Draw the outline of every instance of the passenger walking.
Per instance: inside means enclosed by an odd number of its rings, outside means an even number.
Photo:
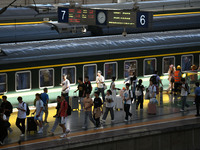
[[[114,101],[112,95],[112,91],[111,90],[107,90],[107,93],[105,97],[106,101],[106,109],[102,119],[102,122],[105,123],[108,113],[110,112],[111,118],[111,122],[114,122],[114,110],[113,109],[114,105]]]
[[[115,90],[119,90],[121,89],[117,88],[116,89],[115,82],[116,77],[112,77],[112,81],[110,85],[110,89],[112,93],[112,97],[114,102],[116,101],[116,97],[117,91]]]
[[[60,85],[62,86],[62,90],[61,94],[64,94],[66,98],[68,95],[69,97],[70,86],[70,82],[67,78],[67,75],[63,75],[63,81]]]
[[[129,83],[126,83],[126,90],[125,90],[123,95],[124,103],[124,109],[126,116],[125,115],[125,120],[123,121],[127,122],[129,118],[129,116],[132,117],[132,114],[130,112],[131,99],[133,98],[133,94],[131,90],[129,89],[130,85]]]
[[[90,120],[94,125],[95,127],[96,125],[96,123],[92,115],[92,110],[93,102],[91,98],[90,97],[90,93],[88,92],[87,91],[86,96],[83,101],[84,109],[85,113],[84,124],[83,129],[86,129],[87,131],[88,125],[88,117]]]
[[[181,80],[182,75],[181,70],[181,66],[179,65],[178,64],[177,69],[174,73],[174,95],[178,94],[176,93],[179,92],[180,92]]]
[[[6,116],[7,121],[9,122],[9,120],[10,116],[13,111],[13,107],[11,103],[7,100],[7,96],[2,96],[3,103],[2,101],[1,107],[4,111],[6,113],[4,113]],[[11,134],[13,131],[9,126],[8,130]]]
[[[133,94],[133,99],[130,99],[133,101],[134,98],[134,102],[136,99],[135,91],[138,80],[136,74],[135,76],[135,72],[133,72],[133,77],[131,78],[131,82],[130,86],[131,84],[131,89]]]
[[[99,96],[99,92],[95,92],[94,96],[95,94],[94,103],[93,115],[95,122],[96,120],[96,126],[97,128],[100,127],[100,117],[103,112],[102,103],[103,105],[101,98]]]
[[[35,122],[39,128],[38,134],[39,132],[39,134],[43,133],[43,124],[42,126],[43,120],[43,113],[44,105],[42,100],[41,99],[41,95],[37,93],[36,96],[36,108],[34,112],[31,114],[35,114],[36,113],[35,117],[34,118]]]
[[[185,81],[185,78],[182,78],[181,81],[182,85],[181,83],[181,96],[182,108],[180,110],[182,113],[184,110],[185,106],[188,107],[190,106],[187,104],[187,99],[189,86],[188,85]]]
[[[102,72],[99,70],[97,74],[96,81],[99,94],[100,92],[103,100],[103,102],[105,102],[105,98],[104,87],[104,77],[102,76]]]
[[[155,86],[156,88],[156,94],[159,94],[159,88],[160,84],[163,86],[162,82],[158,74],[158,71],[154,71],[156,72],[152,75],[150,79]]]
[[[56,108],[57,112],[56,110],[56,115],[52,116],[55,118],[54,124],[52,128],[49,133],[52,135],[54,135],[54,131],[55,131],[60,122],[60,118],[58,113],[60,109],[61,101],[61,96],[57,96],[57,104]]]
[[[155,83],[154,85],[152,80],[150,80],[150,84],[148,88],[149,93],[150,97],[150,100],[156,98],[156,88]]]
[[[84,83],[86,87],[85,97],[86,97],[86,93],[87,93],[91,94],[92,90],[92,86],[90,80],[89,82],[89,77],[87,76],[86,75]]]
[[[43,108],[45,115],[44,123],[48,123],[47,119],[48,117],[48,109],[49,97],[47,93],[48,93],[48,89],[46,88],[44,88],[43,91],[44,91],[41,95],[41,101],[42,99],[44,106],[44,110]]]
[[[136,85],[136,89],[135,93],[137,100],[136,106],[136,110],[137,110],[139,105],[140,105],[140,110],[144,109],[143,108],[144,97],[143,99],[144,86],[142,84],[143,80],[142,82],[142,79],[140,79],[138,84]]]
[[[168,74],[169,86],[167,90],[167,93],[171,90],[170,94],[172,94],[174,89],[173,90],[174,86],[174,72],[176,71],[174,66],[172,65],[169,66]]]
[[[83,84],[83,80],[84,79],[80,78],[78,79],[78,83],[79,83],[76,91],[74,91],[75,94],[78,90],[79,92],[79,98],[81,106],[81,111],[83,111],[83,100],[85,96],[86,87],[84,83]]]
[[[195,100],[196,108],[197,111],[196,116],[200,116],[199,112],[200,100],[200,91],[199,82],[196,82],[195,96]]]
[[[60,109],[58,113],[60,118],[60,124],[59,124],[63,131],[63,134],[59,137],[64,138],[65,138],[70,131],[69,128],[68,130],[66,126],[67,122],[67,114],[68,104],[65,98],[65,94],[64,93],[61,97],[61,104]]]
[[[4,145],[5,138],[8,136],[8,127],[10,127],[10,123],[8,122],[4,111],[3,108],[0,108],[0,145]]]
[[[19,104],[18,105],[17,110],[18,108],[18,114],[16,122],[16,126],[20,129],[21,133],[20,137],[21,136],[24,136],[25,134],[25,125],[26,113],[27,109],[26,111],[27,107],[27,105],[24,101],[23,103],[22,97],[18,97],[17,99]]]

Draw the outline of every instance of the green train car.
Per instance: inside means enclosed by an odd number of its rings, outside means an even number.
[[[77,78],[82,77],[89,76],[90,80],[94,83],[93,88],[95,85],[97,70],[101,70],[106,81],[111,81],[111,77],[114,76],[120,81],[128,77],[130,71],[136,72],[137,76],[147,78],[153,74],[155,70],[158,70],[159,75],[167,75],[169,65],[173,64],[176,66],[181,64],[183,72],[191,70],[191,65],[195,64],[195,65],[199,66],[200,50],[200,29],[193,30],[186,30],[162,32],[157,32],[137,34],[132,34],[125,37],[118,35],[111,36],[91,37],[68,39],[43,41],[25,42],[18,43],[0,44],[1,51],[0,56],[0,93],[6,94],[11,102],[15,105],[17,96],[23,96],[26,101],[31,103],[33,101],[35,92],[41,92],[44,87],[49,88],[50,101],[55,100],[56,96],[60,94],[61,90],[60,84],[62,80],[62,75],[66,74],[71,83],[71,91],[76,90]]]

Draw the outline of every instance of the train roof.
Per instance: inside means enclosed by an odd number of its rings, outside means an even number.
[[[76,38],[70,39],[50,40],[44,41],[24,42],[4,44],[0,44],[1,53],[0,58],[1,59],[0,64],[6,64],[24,62],[36,61],[57,59],[77,57],[94,56],[108,54],[116,54],[131,52],[158,50],[174,48],[180,48],[196,46],[200,46],[200,41],[199,43],[200,35],[200,28],[195,30],[168,31],[166,32],[144,33],[136,34],[128,34],[125,38],[121,35],[108,36],[94,37]]]

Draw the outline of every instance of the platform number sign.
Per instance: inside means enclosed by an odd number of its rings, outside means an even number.
[[[147,12],[137,12],[137,28],[148,28],[149,26],[149,13]]]
[[[69,9],[64,7],[58,7],[58,22],[67,23],[68,23],[69,13]]]

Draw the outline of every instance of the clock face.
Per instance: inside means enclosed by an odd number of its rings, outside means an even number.
[[[97,18],[97,19],[100,24],[104,24],[106,20],[106,14],[105,13],[101,11],[101,12],[98,13]]]

